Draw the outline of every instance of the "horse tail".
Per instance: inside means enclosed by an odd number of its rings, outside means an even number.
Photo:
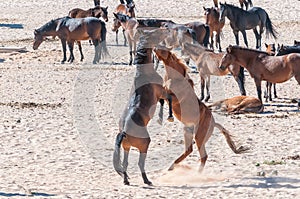
[[[224,128],[221,124],[217,123],[215,123],[215,127],[219,129],[224,136],[225,136],[226,140],[227,143],[234,153],[239,154],[247,152],[250,148],[242,146],[237,147],[232,138],[232,135],[230,135],[229,131]]]
[[[105,22],[104,22],[100,20],[101,24],[101,28],[100,43],[100,51],[104,58],[107,55],[109,55],[106,43],[106,37],[107,31],[106,27]]]
[[[268,39],[269,35],[271,35],[275,38],[273,39],[277,39],[277,36],[278,32],[276,31],[274,26],[269,17],[267,13],[266,14],[266,35]]]
[[[204,25],[206,31],[203,41],[203,45],[204,47],[208,47],[210,36],[210,29],[208,25]]]
[[[126,135],[125,132],[123,132],[119,133],[116,137],[115,143],[115,147],[113,155],[113,164],[114,168],[119,175],[123,176],[124,174],[124,170],[122,164],[121,166],[120,152],[121,144],[123,139]]]

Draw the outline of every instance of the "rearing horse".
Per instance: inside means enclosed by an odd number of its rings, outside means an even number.
[[[230,25],[233,30],[234,36],[235,34],[236,44],[239,45],[239,40],[238,33],[240,30],[243,36],[245,45],[248,47],[248,43],[246,34],[246,30],[248,30],[252,29],[255,35],[256,39],[256,47],[257,49],[261,47],[261,40],[262,36],[261,36],[264,31],[264,28],[266,28],[266,34],[267,38],[270,35],[274,37],[275,40],[277,37],[277,33],[274,28],[272,23],[266,11],[263,9],[259,7],[253,7],[247,11],[233,5],[220,3],[220,16],[219,20],[222,21],[226,16],[230,21]],[[256,28],[258,25],[259,27],[259,33]]]
[[[176,164],[178,164],[188,156],[193,150],[193,139],[195,140],[201,159],[201,163],[199,167],[199,173],[203,170],[208,157],[206,152],[205,145],[213,132],[214,128],[218,128],[226,138],[227,143],[234,153],[239,154],[246,152],[249,148],[241,146],[237,147],[228,131],[220,124],[215,121],[211,112],[207,106],[199,100],[193,88],[193,82],[187,72],[187,66],[182,61],[178,59],[174,53],[163,47],[157,47],[154,51],[159,59],[163,61],[166,69],[165,82],[167,90],[172,96],[172,109],[176,118],[184,124],[184,131],[185,151],[174,161],[169,170],[172,170]]]
[[[150,185],[152,184],[147,177],[144,166],[148,148],[150,143],[150,137],[147,128],[147,126],[154,114],[156,103],[162,99],[169,99],[169,119],[173,120],[171,104],[172,106],[171,96],[167,94],[166,90],[163,86],[163,79],[154,69],[154,65],[152,59],[152,48],[164,39],[169,33],[169,31],[165,29],[156,29],[148,32],[140,31],[141,36],[139,42],[135,59],[136,69],[136,74],[134,78],[134,83],[131,95],[130,100],[120,119],[119,128],[119,132],[116,138],[115,148],[113,156],[113,164],[115,169],[124,179],[124,184],[129,185],[127,172],[128,160],[128,155],[131,147],[136,147],[140,152],[138,164],[141,172],[144,183]],[[121,143],[124,150],[123,164],[121,164],[120,155],[120,151]],[[162,105],[160,110],[162,113]]]

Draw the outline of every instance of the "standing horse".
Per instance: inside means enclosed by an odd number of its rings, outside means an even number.
[[[287,55],[279,56],[272,56],[267,53],[262,51],[245,48],[237,46],[230,46],[226,49],[226,53],[222,58],[220,66],[221,69],[225,69],[231,64],[237,64],[242,66],[246,68],[250,74],[254,79],[256,86],[258,97],[262,102],[261,91],[261,81],[263,80],[274,83],[279,83],[284,82],[288,80],[294,76],[297,82],[300,84],[300,66],[299,68],[300,60],[300,54],[296,53],[292,53]],[[300,99],[297,105],[300,106]]]
[[[210,42],[210,46],[213,50],[214,48],[214,43],[213,36],[214,36],[213,32],[216,32],[215,38],[216,44],[216,48],[219,48],[219,52],[222,52],[220,40],[220,35],[224,26],[225,22],[225,20],[221,21],[219,21],[220,14],[219,9],[215,7],[207,8],[203,7],[204,11],[205,11],[206,23],[210,28],[210,38],[211,38]]]
[[[63,60],[60,62],[63,63],[67,60],[66,55],[66,42],[68,45],[70,53],[69,62],[74,62],[74,56],[73,52],[74,42],[76,41],[92,39],[93,44],[95,47],[95,54],[93,62],[94,64],[100,61],[101,54],[105,55],[108,54],[106,43],[106,30],[105,23],[98,19],[93,17],[81,18],[76,18],[64,17],[62,18],[58,18],[47,23],[38,29],[37,28],[34,32],[35,37],[34,38],[33,49],[36,50],[43,41],[46,36],[58,36],[61,40],[63,51]]]
[[[108,10],[107,12],[108,7],[104,7],[96,6],[93,8],[91,8],[87,10],[84,10],[79,8],[75,8],[69,11],[69,12],[68,16],[72,18],[79,18],[90,17],[94,17],[98,18],[102,17],[105,22],[109,21],[108,20]]]
[[[206,87],[207,95],[205,99],[205,103],[206,102],[210,99],[210,76],[213,75],[218,76],[222,76],[226,75],[230,73],[235,77],[233,78],[237,81],[240,91],[241,95],[246,95],[246,92],[244,86],[244,75],[243,71],[239,65],[233,65],[229,66],[226,70],[223,70],[219,69],[220,62],[224,53],[215,53],[211,50],[205,48],[198,44],[195,44],[185,43],[183,49],[184,53],[189,55],[196,65],[199,72],[201,85],[201,95],[200,100],[201,102],[204,98],[204,87]]]
[[[133,1],[130,2],[132,3],[126,4],[122,3],[117,6],[114,12],[114,13],[118,13],[122,14],[127,15],[130,17],[135,17],[135,10],[134,12],[135,5]],[[121,27],[121,24],[119,20],[115,18],[114,17],[112,31],[116,32],[116,43],[118,46],[118,37],[119,27]],[[125,47],[127,42],[125,34],[125,30],[123,27],[124,44]]]
[[[100,6],[100,0],[94,0],[94,5],[96,6]]]
[[[266,28],[266,34],[267,38],[270,35],[274,37],[276,40],[277,36],[276,35],[277,33],[274,28],[272,23],[266,11],[263,9],[259,7],[253,7],[247,11],[235,6],[228,4],[224,4],[220,3],[220,16],[219,20],[222,21],[226,16],[230,21],[230,25],[232,29],[235,36],[236,44],[239,45],[239,38],[238,34],[240,30],[243,36],[245,45],[248,47],[248,43],[246,34],[246,30],[248,30],[252,29],[255,35],[256,39],[256,47],[258,50],[261,46],[261,40],[262,36],[261,36],[264,31],[264,28]],[[259,33],[257,30],[256,26],[259,26]]]
[[[267,81],[266,84],[266,91],[265,95],[266,101],[267,103],[268,99],[271,101],[272,101],[272,93],[271,95],[272,86],[273,84],[274,98],[277,98],[276,84],[274,82],[274,84],[270,82]],[[267,44],[265,43],[266,48],[266,52],[271,55],[274,56],[276,52],[276,48],[274,43],[272,44]]]
[[[185,152],[176,159],[169,169],[172,170],[176,164],[178,164],[188,156],[193,150],[193,139],[195,140],[201,159],[201,163],[199,167],[199,173],[203,170],[208,157],[206,152],[205,145],[213,132],[214,128],[218,128],[226,138],[226,140],[229,146],[235,153],[239,154],[248,150],[248,148],[241,146],[237,147],[231,137],[230,133],[220,124],[215,122],[213,115],[207,106],[199,100],[193,88],[193,82],[187,73],[187,66],[172,53],[164,48],[156,48],[154,51],[159,59],[163,61],[165,66],[166,71],[165,80],[167,89],[172,96],[172,110],[176,118],[184,124],[184,132]]]
[[[173,119],[172,112],[172,105],[171,96],[169,96],[163,86],[163,79],[154,69],[152,58],[152,48],[165,38],[169,32],[168,30],[156,29],[142,34],[139,43],[137,50],[137,55],[135,58],[136,70],[136,74],[134,78],[133,92],[130,99],[128,106],[123,113],[122,117],[120,119],[119,127],[120,131],[116,138],[115,148],[113,156],[113,164],[115,169],[124,179],[124,184],[129,185],[128,177],[127,173],[128,159],[129,152],[131,147],[137,148],[140,152],[138,164],[141,172],[144,183],[150,185],[152,184],[147,177],[144,166],[148,148],[150,143],[150,138],[147,130],[147,126],[154,114],[156,104],[161,99],[169,99],[169,119]],[[123,164],[121,164],[120,155],[120,151],[121,143],[124,150]]]

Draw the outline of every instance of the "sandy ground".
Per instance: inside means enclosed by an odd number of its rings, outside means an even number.
[[[147,186],[143,184],[137,164],[138,152],[134,149],[130,154],[130,164],[128,170],[131,186],[124,186],[121,178],[112,168],[112,156],[115,135],[118,131],[118,119],[127,101],[135,69],[134,66],[127,66],[128,56],[128,48],[115,45],[115,33],[111,31],[112,13],[119,1],[102,1],[102,6],[109,6],[109,16],[107,42],[111,56],[97,65],[91,65],[95,50],[87,41],[83,42],[84,61],[80,62],[77,46],[74,51],[76,59],[73,64],[59,64],[62,57],[60,40],[50,40],[43,43],[36,51],[32,50],[33,31],[52,19],[66,15],[70,9],[77,7],[88,8],[93,6],[93,1],[61,1],[8,0],[0,2],[1,11],[0,18],[0,46],[11,47],[27,47],[28,53],[0,53],[0,163],[0,198],[25,198],[33,195],[36,198],[222,198],[300,198],[300,160],[293,160],[300,152],[300,125],[299,112],[291,99],[300,97],[299,87],[294,79],[277,85],[279,98],[270,103],[265,103],[265,114],[229,115],[214,113],[216,120],[221,123],[239,139],[241,143],[251,147],[251,153],[236,156],[228,147],[223,136],[216,130],[207,144],[208,160],[203,173],[197,173],[199,155],[196,149],[185,161],[172,172],[168,172],[167,168],[183,150],[182,126],[177,120],[173,123],[164,122],[160,127],[156,122],[156,115],[148,127],[152,140],[146,162],[146,169],[154,186]],[[137,13],[138,17],[148,17],[167,18],[179,23],[191,21],[204,21],[202,6],[213,6],[212,1],[188,1],[170,0],[164,1],[136,0]],[[261,1],[253,0],[254,5],[262,7],[267,11],[279,34],[277,43],[292,44],[294,39],[300,39],[300,2],[292,0],[276,1]],[[211,84],[212,96],[210,103],[219,99],[239,95],[238,87],[231,75],[223,77],[214,77]],[[223,49],[230,44],[234,44],[233,34],[227,20],[222,41]],[[249,95],[256,96],[255,86],[252,78],[246,72],[246,89]],[[247,31],[250,48],[255,46],[253,31]],[[190,76],[195,80],[197,94],[199,94],[199,75],[194,73]],[[271,43],[275,41],[263,37],[263,42]],[[227,3],[238,5],[238,0],[231,0]],[[160,67],[158,71],[162,76],[165,70]],[[120,42],[123,41],[120,33]]]

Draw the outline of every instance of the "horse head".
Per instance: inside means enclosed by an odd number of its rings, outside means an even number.
[[[226,52],[223,56],[221,60],[219,68],[222,70],[226,70],[228,67],[228,66],[232,64],[235,58],[231,53],[232,53],[232,47],[234,47],[230,45],[226,48]]]
[[[276,51],[276,48],[274,43],[270,44],[265,43],[266,51],[267,53],[271,55],[275,55]]]
[[[227,7],[226,1],[223,5],[220,1],[220,12],[219,21],[221,22],[225,20],[225,16],[227,16],[228,8],[227,10],[228,5]]]
[[[38,49],[39,45],[44,41],[44,38],[39,30],[35,29],[34,32],[34,39],[33,48],[34,50]]]

